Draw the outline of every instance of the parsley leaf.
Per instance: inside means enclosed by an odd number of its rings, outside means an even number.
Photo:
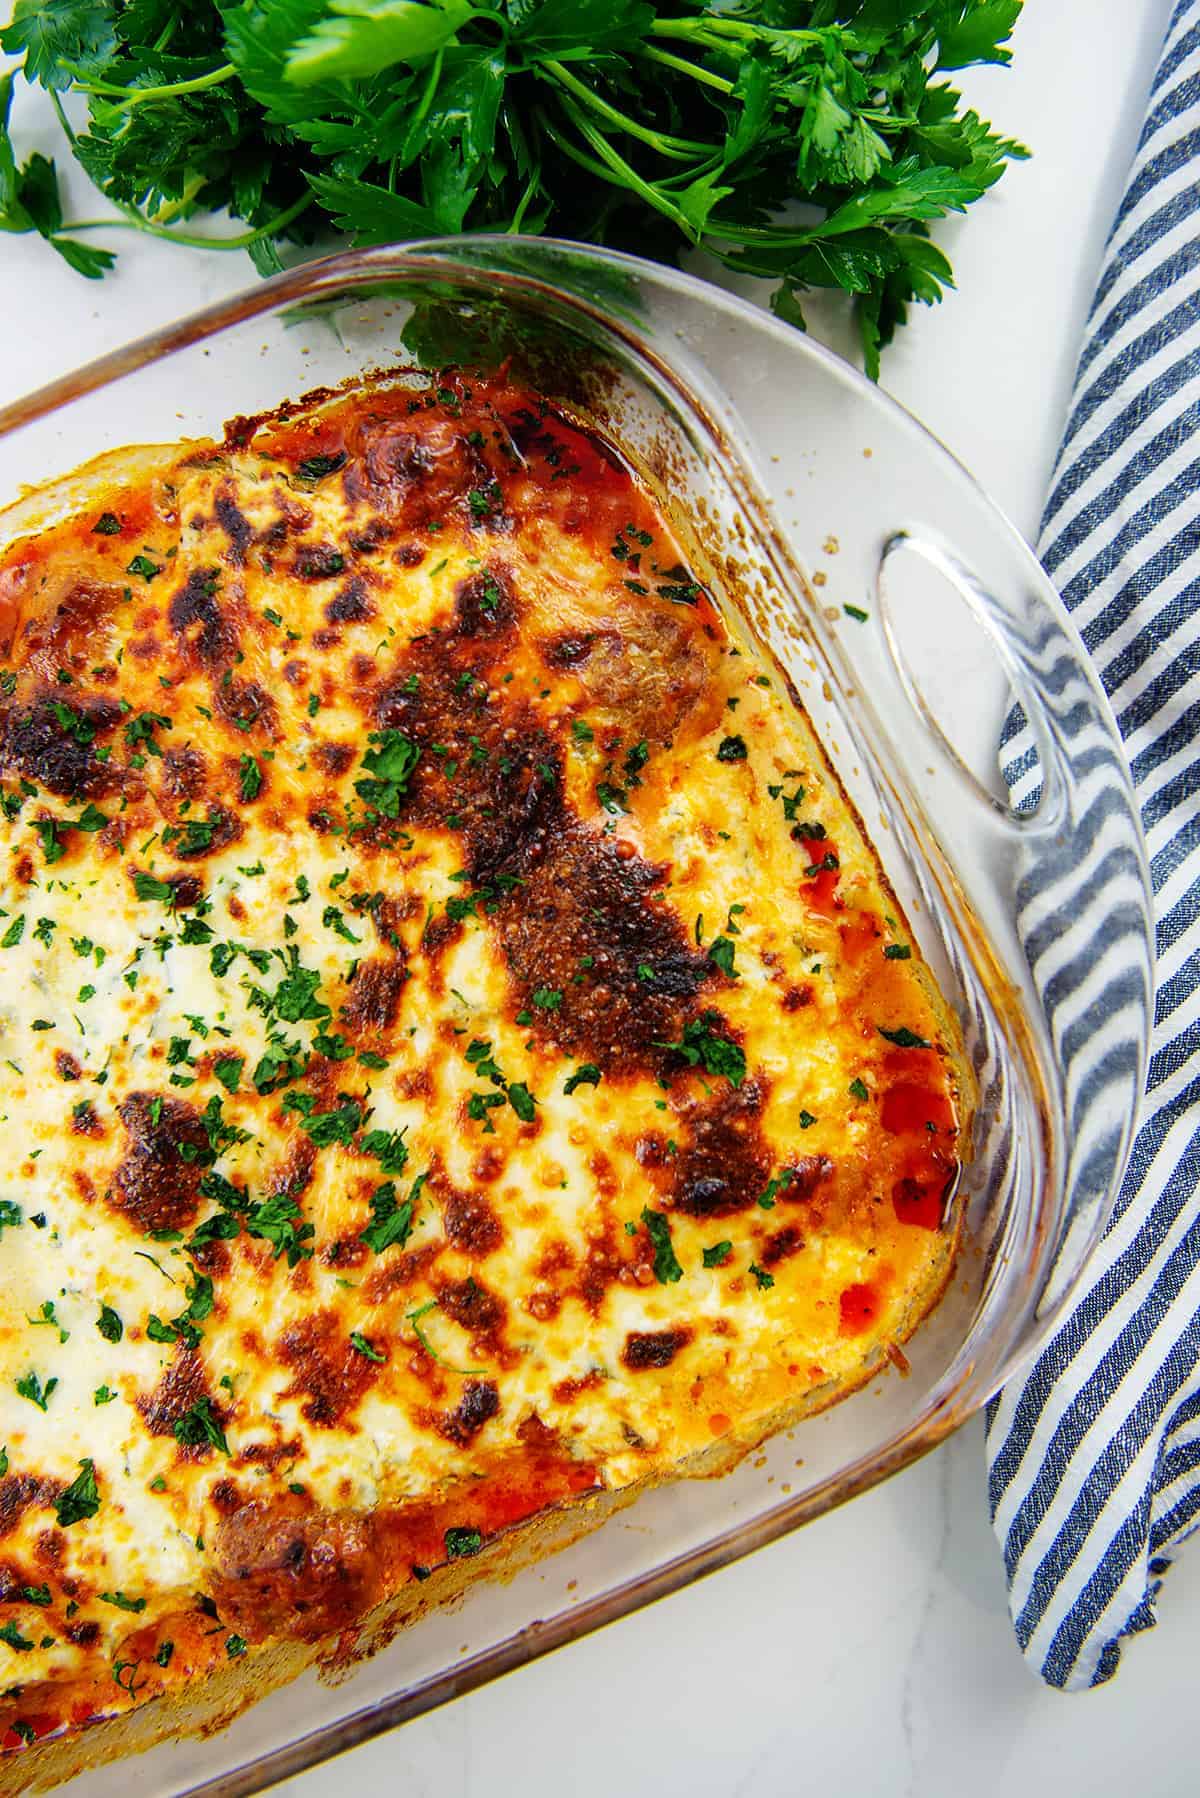
[[[229,1445],[219,1420],[213,1413],[213,1401],[206,1395],[198,1399],[174,1423],[173,1432],[177,1440],[186,1447],[204,1448],[213,1447],[228,1456],[230,1452]]]
[[[741,1085],[746,1073],[745,1056],[741,1046],[718,1032],[726,1022],[717,1010],[705,1010],[698,1019],[689,1021],[684,1027],[682,1039],[674,1042],[658,1042],[655,1046],[670,1050],[679,1055],[691,1066],[703,1065],[705,1071],[713,1075],[726,1077],[735,1088]]]
[[[641,1216],[654,1247],[654,1270],[657,1281],[662,1284],[676,1283],[682,1278],[683,1270],[675,1254],[668,1220],[662,1212],[644,1206]]]
[[[355,791],[368,806],[389,819],[399,817],[401,799],[406,795],[409,780],[420,758],[420,748],[398,730],[389,729],[369,734],[368,741],[374,746],[363,755],[363,766],[368,773],[354,782]]]
[[[77,1478],[59,1494],[55,1502],[57,1520],[60,1527],[65,1528],[77,1522],[95,1516],[100,1508],[100,1497],[94,1470],[94,1464],[91,1458],[84,1458],[78,1462],[81,1470]]]

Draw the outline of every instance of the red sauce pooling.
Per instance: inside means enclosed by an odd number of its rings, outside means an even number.
[[[844,1337],[860,1335],[869,1330],[877,1320],[881,1307],[881,1296],[876,1285],[872,1283],[856,1283],[847,1287],[840,1296],[840,1335]]]

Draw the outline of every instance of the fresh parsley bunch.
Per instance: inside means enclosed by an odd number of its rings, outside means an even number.
[[[542,232],[669,257],[698,244],[735,270],[775,279],[775,311],[800,326],[804,290],[836,287],[855,297],[870,372],[912,301],[935,301],[951,281],[950,263],[928,237],[928,222],[975,201],[1024,150],[964,107],[944,73],[980,62],[1003,63],[1021,0],[661,0],[403,0],[18,0],[0,44],[51,97],[74,156],[121,216],[64,223],[54,164],[38,153],[18,167],[6,129],[14,74],[0,83],[0,227],[41,233],[82,275],[99,277],[114,259],[83,235],[118,224],[189,243],[247,249],[263,273],[279,268],[282,245],[309,242],[331,224],[360,245],[480,230]],[[185,221],[216,210],[245,222],[246,231],[219,240],[187,232]]]

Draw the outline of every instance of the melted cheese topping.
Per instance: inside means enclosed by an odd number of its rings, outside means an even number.
[[[94,511],[10,547],[0,567],[10,670],[3,676],[0,964],[0,1616],[10,1744],[141,1698],[275,1633],[315,1637],[352,1621],[386,1591],[572,1492],[638,1482],[777,1411],[846,1390],[912,1329],[947,1278],[961,1098],[946,1018],[867,845],[802,717],[732,633],[646,493],[606,445],[514,387],[363,390],[180,455],[159,479],[111,491]]]

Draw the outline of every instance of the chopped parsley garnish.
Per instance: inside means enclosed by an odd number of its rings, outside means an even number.
[[[96,1388],[93,1394],[93,1401],[94,1407],[100,1407],[112,1402],[117,1398],[118,1394],[103,1383],[100,1387]]]
[[[360,1234],[359,1239],[378,1255],[393,1246],[405,1246],[411,1232],[415,1203],[428,1176],[422,1173],[414,1182],[406,1199],[401,1203],[397,1202],[395,1183],[388,1181],[377,1187],[370,1200],[372,1221]]]
[[[92,527],[92,533],[104,536],[114,536],[120,534],[121,526],[119,518],[110,511],[104,511]]]
[[[774,1208],[777,1195],[791,1184],[793,1177],[793,1171],[789,1168],[784,1168],[779,1175],[770,1178],[764,1191],[758,1196],[757,1203],[762,1209],[767,1210]]]
[[[22,940],[26,925],[26,917],[22,914],[12,920],[0,940],[0,948],[9,948],[15,946]]]
[[[230,1659],[238,1658],[247,1651],[247,1641],[241,1636],[235,1633],[228,1636],[225,1645],[227,1656]]]
[[[137,870],[132,873],[132,880],[136,896],[140,901],[161,903],[171,905],[174,900],[174,888],[168,883],[143,871]]]
[[[95,1477],[93,1460],[89,1457],[79,1461],[81,1471],[74,1481],[59,1494],[55,1502],[56,1515],[59,1526],[65,1528],[79,1521],[95,1516],[100,1508],[100,1497]]]
[[[199,1399],[174,1422],[173,1432],[177,1440],[186,1447],[213,1447],[228,1456],[230,1451],[227,1439],[218,1419],[214,1414],[211,1398],[206,1395]]]
[[[925,1039],[905,1026],[893,1030],[877,1027],[881,1036],[898,1047],[916,1049],[929,1049],[932,1045]]]
[[[569,1095],[575,1092],[581,1085],[588,1084],[595,1086],[599,1084],[602,1078],[601,1068],[592,1063],[583,1063],[567,1078],[562,1089],[564,1094]]]
[[[400,801],[406,794],[410,778],[420,758],[420,747],[394,728],[369,734],[368,741],[374,746],[363,755],[363,766],[368,773],[354,782],[355,791],[369,807],[388,818],[398,818],[400,809]]]
[[[732,763],[746,761],[748,753],[747,746],[744,739],[739,735],[730,735],[723,738],[716,751],[716,758],[722,763]]]
[[[261,767],[256,758],[248,753],[241,753],[239,760],[239,780],[240,796],[244,803],[254,800],[261,790],[263,782]]]
[[[213,1064],[213,1072],[215,1077],[230,1094],[235,1094],[238,1089],[244,1065],[244,1058],[239,1056],[217,1058]]]
[[[864,609],[852,604],[843,604],[843,612],[851,618],[859,622],[866,622],[869,617],[869,613]]]
[[[360,1331],[352,1331],[349,1337],[350,1344],[356,1351],[374,1363],[381,1364],[386,1362],[388,1356],[376,1349]]]
[[[611,813],[624,813],[628,809],[625,803],[628,796],[626,790],[607,781],[600,781],[596,787],[596,797],[603,809]]]
[[[707,952],[709,960],[724,973],[731,978],[736,978],[737,973],[735,963],[736,946],[731,939],[720,934],[709,947]]]
[[[88,719],[60,701],[52,700],[49,706],[63,732],[84,747],[95,739],[95,728]]]
[[[533,1122],[536,1102],[525,1083],[511,1083],[507,1089],[508,1102],[519,1118],[525,1122]]]
[[[289,1266],[294,1268],[301,1261],[312,1257],[314,1250],[310,1243],[316,1232],[311,1223],[301,1221],[300,1207],[292,1196],[284,1193],[274,1195],[259,1203],[250,1206],[245,1215],[246,1230],[250,1236],[270,1243],[274,1250],[274,1260],[286,1253]]]
[[[469,507],[473,518],[480,520],[491,517],[499,508],[502,496],[498,482],[493,479],[483,488],[470,489],[467,496]]]
[[[829,851],[818,861],[812,863],[805,870],[805,878],[815,878],[824,873],[837,871],[841,865],[835,852]]]
[[[733,1246],[731,1241],[723,1240],[704,1249],[702,1259],[705,1268],[711,1268],[723,1265],[730,1257]]]
[[[338,1094],[339,1103],[335,1109],[319,1112],[315,1110],[316,1101],[311,1094],[288,1092],[283,1101],[283,1111],[298,1113],[301,1127],[317,1147],[327,1147],[336,1143],[349,1147],[362,1121],[362,1105],[351,1094]]]
[[[849,1084],[848,1090],[850,1095],[861,1101],[866,1101],[870,1098],[869,1090],[862,1078],[857,1078]]]
[[[34,829],[40,840],[44,858],[48,865],[53,865],[63,858],[67,849],[58,834],[58,826],[55,820],[34,820]]]
[[[483,1547],[482,1533],[476,1529],[453,1526],[444,1531],[444,1542],[448,1559],[465,1558],[477,1555]]]
[[[749,1272],[754,1276],[757,1287],[761,1290],[770,1289],[775,1283],[774,1276],[764,1270],[756,1263],[750,1263]]]
[[[736,1089],[745,1078],[746,1064],[741,1046],[716,1031],[727,1022],[717,1010],[705,1010],[698,1019],[689,1021],[684,1027],[682,1039],[674,1042],[657,1042],[655,1046],[670,1050],[679,1055],[691,1066],[702,1065],[707,1073],[727,1078]]]
[[[251,1078],[256,1091],[265,1095],[302,1077],[307,1068],[307,1058],[299,1041],[287,1043],[281,1038],[271,1042],[254,1068]]]
[[[647,743],[643,738],[627,752],[623,762],[623,772],[629,784],[635,786],[640,784],[640,774],[649,759],[649,749]]]
[[[50,1377],[44,1385],[36,1372],[32,1371],[15,1380],[15,1388],[19,1395],[25,1398],[38,1407],[44,1414],[47,1410],[47,1402],[59,1383],[57,1377]]]
[[[132,1598],[119,1589],[115,1591],[106,1591],[99,1594],[100,1600],[122,1610],[133,1613],[140,1613],[146,1609],[147,1601],[145,1597]]]
[[[892,960],[907,960],[911,958],[911,946],[895,943],[885,945],[883,952],[885,959]]]
[[[558,989],[543,987],[535,990],[532,996],[532,1003],[540,1009],[552,1011],[556,1010],[561,1006],[563,993]]]
[[[29,1652],[34,1646],[33,1641],[21,1635],[15,1622],[10,1619],[0,1629],[0,1640],[18,1652]]]
[[[668,1218],[661,1212],[644,1206],[641,1216],[654,1247],[654,1270],[657,1281],[662,1284],[675,1283],[682,1278],[683,1270],[674,1251]]]
[[[347,459],[346,452],[340,452],[331,455],[319,454],[303,459],[297,464],[296,473],[306,483],[314,484],[343,467]]]
[[[163,753],[154,736],[155,729],[173,729],[173,722],[168,716],[149,712],[142,712],[135,717],[127,720],[124,726],[124,738],[131,748],[142,750],[148,755],[160,758]],[[130,759],[138,766],[142,765],[136,756]]]
[[[95,1325],[104,1339],[114,1344],[121,1341],[124,1331],[123,1321],[115,1309],[101,1301],[100,1311]]]
[[[337,906],[331,904],[325,907],[322,916],[322,924],[332,931],[343,940],[355,945],[361,944],[362,939],[353,932],[346,923],[343,914]]]
[[[143,554],[138,554],[131,560],[126,569],[127,574],[140,575],[148,585],[162,571],[162,566],[156,564],[147,556]]]
[[[817,1117],[806,1109],[802,1109],[799,1115],[799,1125],[802,1130],[806,1130],[810,1128],[818,1122]]]
[[[287,952],[289,959],[288,970],[271,997],[271,1005],[277,1016],[285,1022],[293,1023],[309,1019],[325,1020],[332,1015],[330,1007],[315,997],[320,984],[319,972],[301,967],[297,948],[290,946]]]
[[[392,1176],[402,1173],[407,1164],[409,1151],[405,1139],[406,1128],[390,1133],[381,1129],[374,1129],[365,1133],[360,1141],[363,1152],[378,1159],[383,1173]]]
[[[0,1199],[0,1237],[5,1228],[18,1227],[23,1221],[23,1213],[20,1206],[11,1200]]]

